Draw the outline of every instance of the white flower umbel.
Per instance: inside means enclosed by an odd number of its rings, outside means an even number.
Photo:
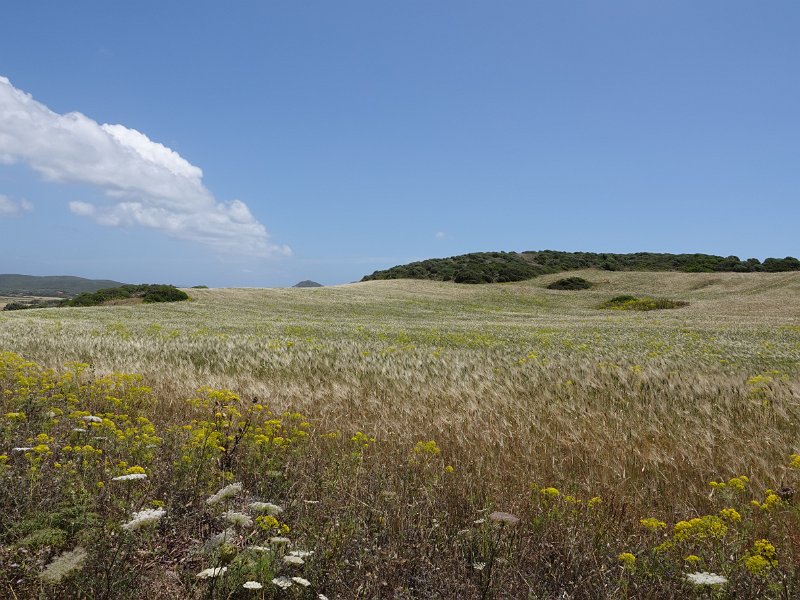
[[[256,581],[248,581],[244,583],[242,587],[246,589],[251,589],[255,590],[262,589],[263,585],[260,583]]]
[[[213,506],[224,500],[231,498],[239,494],[243,490],[242,483],[238,482],[227,485],[205,500],[207,505]]]
[[[47,565],[40,575],[40,578],[46,582],[56,584],[72,572],[81,568],[87,557],[87,551],[81,547],[77,547],[73,550],[62,553]]]
[[[292,577],[291,580],[296,583],[305,587],[309,587],[312,583],[310,581],[301,577]]]
[[[304,560],[297,556],[287,555],[283,557],[283,563],[292,566],[301,566],[305,564]]]
[[[112,478],[112,481],[125,481],[140,480],[147,479],[147,475],[143,473],[133,473],[131,474],[123,475]]]
[[[228,543],[235,538],[236,534],[234,530],[228,527],[227,529],[209,538],[205,543],[203,549],[207,554],[212,552],[224,544]]]
[[[721,585],[727,583],[728,579],[725,577],[714,573],[704,572],[696,572],[692,573],[686,574],[686,579],[690,582],[696,585]]]
[[[280,536],[270,537],[270,543],[274,545],[285,545],[290,543],[290,538]]]
[[[301,558],[306,558],[314,554],[314,552],[312,551],[300,550],[293,550],[289,552],[289,555]]]
[[[15,447],[11,449],[14,452],[27,452],[34,449],[31,447]]]
[[[283,508],[281,506],[268,502],[260,502],[256,501],[249,504],[249,506],[252,510],[257,512],[264,513],[275,516],[283,512]]]
[[[134,514],[131,521],[122,525],[122,528],[128,531],[134,531],[151,525],[155,525],[166,513],[165,509],[159,508],[154,509],[145,509]]]
[[[271,582],[282,589],[287,589],[292,586],[292,580],[284,576],[272,578]]]
[[[214,568],[208,568],[202,571],[196,575],[197,578],[204,579],[213,578],[222,575],[227,571],[227,567],[218,567]]]
[[[88,423],[102,422],[102,418],[97,416],[91,415],[87,415],[89,416],[83,416],[82,419]]]
[[[234,511],[228,511],[223,514],[223,518],[228,522],[233,525],[238,527],[245,528],[249,527],[253,525],[253,521],[251,517],[246,514],[240,512]]]

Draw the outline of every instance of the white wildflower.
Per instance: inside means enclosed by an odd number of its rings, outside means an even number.
[[[291,580],[296,583],[305,587],[309,587],[312,583],[310,581],[301,577],[292,577]]]
[[[73,428],[72,431],[78,433],[85,433],[88,431],[84,428]]]
[[[251,589],[255,590],[264,588],[262,584],[256,581],[248,581],[244,583],[242,587],[246,589]]]
[[[485,519],[484,518],[480,518],[476,520],[475,519],[474,524],[481,524],[485,523]]]
[[[247,549],[255,551],[265,552],[269,552],[272,551],[272,548],[265,546],[260,546],[257,545],[253,546],[249,546]]]
[[[208,539],[205,543],[203,549],[206,553],[210,553],[219,547],[235,537],[235,533],[233,529],[229,528],[215,535]]]
[[[500,523],[504,525],[508,525],[512,526],[518,524],[520,520],[518,517],[510,513],[498,511],[490,513],[489,518],[491,520]]]
[[[306,558],[314,554],[314,552],[312,551],[300,550],[293,550],[289,552],[289,555],[294,556],[301,558]]]
[[[40,578],[46,582],[55,584],[74,571],[81,568],[87,557],[87,551],[81,547],[77,547],[73,550],[62,553],[47,565],[40,575]]]
[[[14,452],[27,452],[33,450],[33,448],[31,447],[16,447],[12,448],[13,453]]]
[[[152,509],[148,508],[134,514],[131,521],[122,525],[122,528],[129,531],[134,531],[150,525],[156,524],[167,512],[161,508]]]
[[[313,505],[318,504],[321,502],[318,500],[304,500],[304,503],[306,504]]]
[[[223,514],[223,518],[227,521],[233,525],[240,527],[245,528],[249,527],[253,525],[253,521],[251,517],[246,514],[240,512],[232,511],[228,511]]]
[[[719,585],[727,583],[728,579],[725,577],[714,573],[704,572],[696,572],[687,574],[686,575],[686,579],[690,582],[696,585]]]
[[[123,481],[140,480],[145,479],[149,476],[143,473],[133,473],[131,474],[123,475],[112,478],[112,481]]]
[[[282,589],[286,589],[292,586],[292,582],[290,578],[284,576],[273,578],[271,582]]]
[[[93,423],[98,422],[102,422],[103,419],[100,417],[92,415],[88,415],[88,416],[81,417],[84,421]]]
[[[227,567],[218,567],[214,568],[208,568],[202,571],[196,575],[197,578],[204,579],[213,578],[222,575],[227,571]]]
[[[328,600],[327,596],[324,595],[320,593],[317,598],[319,599],[317,600]]]
[[[238,482],[227,485],[205,500],[207,505],[215,505],[224,500],[234,497],[243,490],[242,483]]]
[[[283,512],[283,508],[281,506],[268,502],[253,502],[249,504],[251,509],[257,512],[265,513],[273,516],[279,514]]]
[[[283,545],[288,544],[290,543],[290,539],[286,537],[278,536],[274,537],[270,537],[270,543],[276,545]]]
[[[297,556],[288,555],[283,557],[283,562],[288,565],[293,566],[301,566],[306,563],[303,559]]]
[[[482,571],[485,568],[486,564],[485,562],[476,562],[473,564],[473,568],[478,571]]]
[[[51,418],[55,418],[57,415],[57,413],[53,411],[49,411],[47,414],[48,417]]]

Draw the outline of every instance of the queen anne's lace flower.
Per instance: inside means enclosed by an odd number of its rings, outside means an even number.
[[[242,483],[238,482],[227,485],[205,500],[207,505],[215,505],[224,500],[234,497],[243,490]]]
[[[248,589],[253,589],[255,590],[264,588],[262,584],[256,581],[248,581],[243,584],[243,588]]]
[[[112,478],[112,481],[126,481],[147,479],[147,475],[143,473],[133,473],[119,476]]]
[[[296,583],[305,587],[309,587],[312,583],[310,581],[301,577],[292,577],[291,580]]]
[[[265,513],[273,516],[279,514],[283,512],[283,508],[281,506],[268,502],[253,502],[249,504],[251,509],[257,512]]]
[[[122,525],[122,528],[129,531],[137,530],[147,526],[156,524],[166,513],[165,509],[159,508],[154,509],[145,509],[134,514],[132,520]]]
[[[686,574],[686,579],[690,582],[696,585],[719,585],[727,583],[729,581],[726,577],[712,573],[706,572],[696,572],[692,573]]]
[[[227,571],[227,567],[218,567],[214,568],[209,568],[202,571],[196,575],[197,578],[204,579],[213,578],[222,575]]]
[[[273,578],[271,582],[282,589],[286,589],[292,586],[292,580],[284,576]]]

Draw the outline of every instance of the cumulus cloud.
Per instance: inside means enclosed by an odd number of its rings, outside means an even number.
[[[7,196],[0,194],[0,216],[18,215],[25,212],[29,212],[33,210],[33,205],[30,201],[23,199],[21,201],[17,202]]]
[[[98,205],[76,200],[69,205],[73,214],[91,219],[102,226],[142,226],[158,230],[172,237],[205,244],[224,251],[261,256],[292,253],[289,248],[272,243],[266,229],[252,214],[246,204],[239,200],[219,203],[202,182],[202,170],[191,164],[170,148],[151,140],[143,133],[118,124],[100,124],[78,112],[58,114],[36,101],[28,94],[14,87],[7,78],[0,76],[0,163],[23,162],[51,181],[86,183],[104,191],[107,201]]]
[[[445,238],[446,237],[446,233],[442,231],[438,231],[437,233],[436,231],[435,237],[436,239],[441,240]]]

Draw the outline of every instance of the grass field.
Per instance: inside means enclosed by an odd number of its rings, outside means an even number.
[[[561,274],[515,284],[471,286],[411,280],[376,281],[321,289],[188,289],[193,301],[158,305],[47,309],[0,314],[0,347],[40,366],[6,355],[0,386],[6,415],[0,439],[7,446],[0,522],[0,596],[43,597],[682,598],[691,597],[796,598],[800,593],[800,515],[788,489],[800,485],[800,273],[716,274],[574,271],[596,285],[590,291],[555,291],[545,287]],[[229,516],[233,530],[216,546],[208,540],[226,530],[224,511],[204,499],[227,484],[243,483],[243,491],[221,504],[242,513],[249,499],[274,502],[285,509],[248,525]],[[89,422],[87,429],[116,426],[95,461],[68,456],[82,418],[99,414],[113,424]],[[607,299],[622,294],[672,299],[690,304],[674,310],[631,312],[596,308]],[[47,563],[64,551],[86,547],[87,565],[54,581],[38,576]],[[137,537],[121,527],[133,511],[148,508],[167,511],[159,522]],[[314,550],[300,567],[282,563],[286,546],[256,552],[270,537],[290,537],[290,549]],[[124,442],[120,422],[137,413],[153,426]],[[136,465],[149,476],[118,492],[110,480]],[[684,576],[698,570],[724,575],[728,582],[696,586]],[[72,525],[54,524],[72,504],[83,507]],[[228,567],[227,573],[204,580],[195,576],[204,569]],[[142,381],[122,380],[115,372],[142,374]],[[264,582],[261,590],[243,589],[247,579]]]

